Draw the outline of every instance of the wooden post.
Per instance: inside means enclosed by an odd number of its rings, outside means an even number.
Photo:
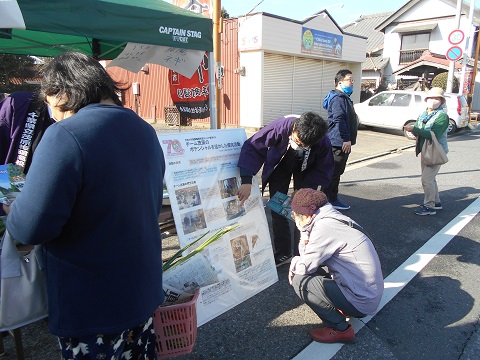
[[[221,14],[221,0],[214,0],[213,11],[213,40],[214,56],[215,64],[210,68],[216,70],[218,74],[217,66],[221,66],[221,44],[222,22],[223,20]],[[216,105],[216,125],[217,129],[221,129],[221,90],[219,87],[219,81],[217,77],[215,84],[216,84],[215,89],[216,97],[215,95]]]

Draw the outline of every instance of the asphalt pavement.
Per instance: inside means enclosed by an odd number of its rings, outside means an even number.
[[[353,207],[345,213],[361,224],[372,237],[378,251],[384,276],[388,285],[384,304],[376,315],[353,323],[357,333],[356,343],[342,346],[312,343],[308,331],[322,324],[315,314],[297,298],[287,281],[288,265],[278,267],[279,281],[263,291],[198,328],[197,340],[192,353],[177,358],[188,360],[227,359],[298,359],[480,359],[480,314],[478,276],[480,261],[480,219],[478,215],[480,187],[480,130],[474,128],[460,131],[449,139],[449,162],[441,168],[437,180],[444,208],[434,216],[421,217],[414,215],[414,209],[424,200],[420,179],[420,162],[413,152],[414,143],[396,132],[361,130],[340,185],[341,199]],[[55,338],[47,333],[46,322],[41,321],[22,329],[26,359],[58,359],[59,355]],[[175,235],[164,233],[165,256],[179,248]],[[4,338],[7,354],[4,359],[15,359],[12,338]]]

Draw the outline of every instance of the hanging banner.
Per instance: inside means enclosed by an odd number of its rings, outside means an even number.
[[[185,290],[196,285],[201,287],[197,305],[197,314],[199,326],[205,323],[256,294],[278,281],[269,229],[257,180],[255,176],[251,195],[243,205],[239,204],[237,193],[240,183],[240,176],[237,164],[242,144],[246,139],[245,129],[224,129],[216,130],[157,134],[165,156],[166,162],[165,179],[181,248],[188,245],[207,232],[211,234],[230,225],[239,225],[190,259],[195,259],[173,273],[165,272],[164,283],[173,287],[182,286]]]
[[[208,52],[206,52],[202,62],[194,75],[189,78],[171,70],[169,72],[169,80],[171,97],[180,114],[181,119],[202,119],[210,117],[209,90],[209,77],[208,73],[209,69]],[[205,16],[211,18],[210,7],[210,0],[173,0],[172,4],[182,8]]]
[[[121,67],[129,71],[137,73],[148,63],[152,63],[164,66],[177,72],[189,78],[193,76],[204,56],[204,51],[198,50],[192,50],[154,45],[134,43],[128,43],[120,55],[110,62],[106,67],[111,67],[116,66]]]
[[[209,97],[208,70],[208,53],[205,53],[201,64],[191,78],[188,78],[172,70],[169,70],[169,74],[170,94],[173,101],[179,111],[182,118],[198,119],[202,119],[210,116]]]

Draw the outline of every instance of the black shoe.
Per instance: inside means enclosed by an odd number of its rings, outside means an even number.
[[[276,267],[278,267],[280,266],[291,262],[292,256],[290,255],[278,255],[276,256],[275,257],[275,261]]]

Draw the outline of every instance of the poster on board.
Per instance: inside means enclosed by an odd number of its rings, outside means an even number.
[[[158,134],[158,138],[164,152],[166,163],[165,179],[178,236],[180,247],[184,247],[197,239],[208,231],[212,234],[217,230],[238,223],[238,227],[224,235],[201,252],[216,273],[215,283],[202,287],[197,303],[197,316],[199,326],[205,323],[256,294],[278,281],[270,235],[263,203],[257,180],[254,176],[251,196],[243,205],[239,204],[237,193],[241,181],[237,164],[241,148],[246,138],[245,129],[223,129],[202,131]]]

